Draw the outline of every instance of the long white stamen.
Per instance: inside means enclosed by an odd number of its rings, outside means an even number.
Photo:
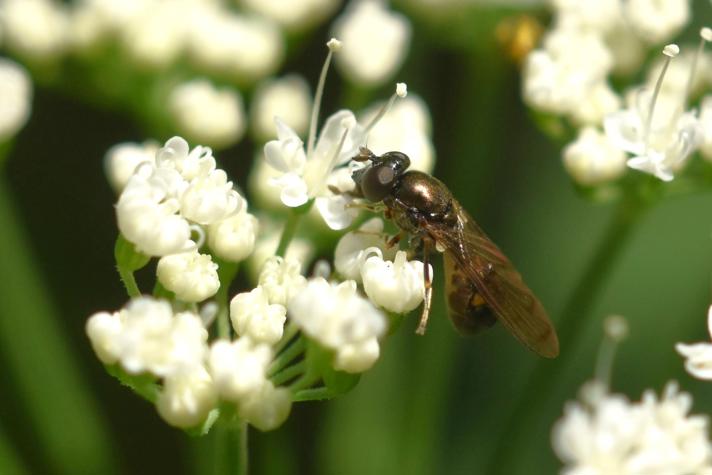
[[[392,94],[388,101],[379,111],[376,115],[369,123],[365,128],[365,132],[368,134],[372,129],[380,120],[391,108],[398,97],[403,98],[407,97],[407,85],[404,83],[397,83],[396,88],[396,92]]]
[[[196,224],[192,224],[189,228],[190,228],[191,232],[197,234],[197,238],[195,241],[195,246],[189,250],[199,250],[205,243],[206,239],[206,235],[205,231],[201,226]]]
[[[320,106],[323,95],[324,86],[328,70],[332,59],[333,53],[337,52],[341,49],[342,43],[333,37],[327,44],[329,51],[321,71],[315,95],[311,116],[308,135],[307,150],[307,157],[311,156],[313,151]]]
[[[628,324],[624,317],[617,315],[611,315],[604,320],[604,338],[599,349],[597,357],[595,373],[595,379],[605,385],[606,389],[609,387],[615,354],[619,343],[626,338],[628,331]]]
[[[346,119],[342,125],[344,130],[340,139],[332,154],[328,167],[326,171],[327,176],[331,171],[336,166],[339,156],[344,145],[345,141],[350,129],[354,125],[347,123]]]
[[[644,130],[644,143],[647,151],[649,137],[656,100],[662,85],[663,80],[669,65],[673,57],[677,56],[679,53],[679,47],[673,43],[664,47],[663,53],[666,57],[665,63],[664,63],[656,84],[653,95],[650,102],[649,109]]]
[[[700,31],[700,41],[696,52],[693,58],[690,71],[684,92],[682,107],[683,111],[685,109],[687,104],[696,72],[698,63],[703,54],[706,42],[712,41],[712,29],[704,26]]]

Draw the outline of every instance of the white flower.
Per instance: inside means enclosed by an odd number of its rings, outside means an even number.
[[[118,192],[122,191],[131,177],[135,173],[138,166],[143,163],[154,164],[158,146],[155,142],[149,141],[142,144],[126,142],[112,146],[106,153],[104,157],[104,166],[107,177],[114,190]]]
[[[210,375],[203,366],[199,366],[191,371],[172,375],[164,380],[163,387],[156,401],[156,407],[161,417],[172,426],[183,428],[187,428],[196,426],[204,421],[208,415],[217,405],[217,393]]]
[[[606,135],[591,126],[581,129],[576,140],[565,147],[563,153],[563,159],[565,168],[575,181],[583,185],[595,185],[612,181],[622,176],[626,169],[626,157],[625,153],[610,143]]]
[[[135,374],[148,372],[158,377],[165,377],[189,370],[201,365],[207,351],[207,332],[203,326],[200,317],[190,312],[183,312],[174,315],[169,303],[146,297],[134,298],[122,311],[111,314],[104,312],[95,314],[88,320],[86,328],[87,333],[98,356],[104,363],[111,364],[119,362],[127,372]]]
[[[345,12],[334,22],[334,36],[342,39],[344,44],[343,51],[337,58],[337,63],[344,72],[344,76],[359,84],[370,86],[377,86],[388,80],[401,65],[406,56],[409,45],[411,32],[410,24],[405,16],[389,11],[380,0],[359,0],[350,3]]]
[[[55,59],[64,52],[69,37],[68,20],[67,14],[58,3],[47,0],[4,0],[0,5],[0,18],[2,18],[3,36],[3,41],[12,50],[35,61],[46,61]]]
[[[391,259],[395,257],[396,247],[387,248],[383,232],[383,219],[374,217],[361,225],[358,230],[347,233],[339,240],[334,252],[334,264],[337,272],[344,278],[361,282],[361,268],[368,257],[374,254]]]
[[[267,294],[263,288],[259,286],[251,291],[238,294],[230,301],[230,317],[233,327],[238,335],[247,336],[254,341],[270,344],[275,344],[282,338],[286,316],[286,309],[283,305],[272,304],[268,301]]]
[[[253,342],[250,338],[243,337],[231,342],[224,340],[218,340],[210,347],[209,364],[210,372],[221,397],[234,402],[238,402],[261,390],[267,380],[266,375],[267,369],[272,357],[271,348],[267,344]]]
[[[346,344],[338,349],[335,356],[334,365],[335,369],[352,373],[357,373],[365,371],[371,368],[380,355],[380,347],[376,336],[356,343]]]
[[[312,153],[308,155],[304,150],[303,143],[297,134],[279,119],[275,119],[279,139],[266,143],[264,150],[267,163],[283,174],[272,181],[281,188],[281,200],[286,206],[293,207],[301,206],[309,200],[325,193],[329,175],[337,166],[344,165],[358,152],[358,147],[365,143],[365,131],[357,122],[352,111],[342,110],[329,117],[322,129]]]
[[[28,73],[22,66],[8,59],[0,58],[0,143],[14,136],[25,124],[30,116],[32,101],[32,84]]]
[[[260,216],[260,225],[264,227],[264,232],[261,233],[256,242],[254,250],[247,261],[250,275],[255,280],[259,279],[260,274],[266,261],[274,256],[278,247],[281,234],[281,227],[277,226],[275,222],[270,221],[267,216]],[[315,251],[314,244],[304,238],[296,237],[290,241],[285,254],[286,259],[296,261],[302,263],[310,261]]]
[[[689,21],[690,13],[689,0],[629,0],[623,3],[623,15],[639,36],[649,43],[661,43],[667,41],[676,35]]]
[[[267,431],[272,430],[280,426],[288,417],[291,407],[291,394],[289,390],[285,388],[276,388],[268,379],[263,386],[257,391],[249,395],[242,403],[239,408],[239,414],[252,425],[262,431]]]
[[[678,343],[675,347],[678,352],[686,358],[685,367],[688,372],[693,376],[699,379],[712,380],[712,343],[702,343],[688,344]],[[708,311],[708,332],[712,337],[712,305]]]
[[[301,261],[289,257],[285,258],[274,256],[264,262],[259,278],[259,285],[264,291],[266,296],[270,303],[284,306],[288,305],[289,301],[303,289],[306,284],[306,278],[301,275],[301,270],[302,266]]]
[[[218,267],[212,260],[210,255],[197,253],[198,251],[168,255],[160,258],[157,267],[157,277],[160,283],[168,290],[175,293],[176,298],[188,302],[200,302],[216,294],[220,286],[220,282],[217,271]]]
[[[237,143],[244,133],[246,122],[242,99],[237,89],[217,88],[210,82],[204,79],[196,79],[176,86],[170,93],[168,99],[168,105],[177,129],[184,135],[198,142],[204,143],[217,148],[223,148]]]
[[[163,168],[169,168],[174,169],[179,172],[182,178],[188,181],[198,177],[202,177],[207,175],[212,171],[216,169],[216,164],[215,159],[212,155],[212,151],[209,147],[197,146],[191,150],[187,141],[181,137],[176,136],[166,141],[165,145],[156,153],[156,166]]]
[[[372,343],[367,343],[382,336],[386,329],[387,323],[384,315],[373,306],[369,301],[358,295],[355,281],[346,281],[339,284],[331,284],[322,278],[311,278],[304,290],[291,299],[288,305],[289,315],[293,322],[308,336],[314,339],[324,346],[336,352],[336,361],[340,363],[357,361],[361,364],[340,368],[349,371],[362,371],[368,369],[375,361]]]
[[[416,308],[424,299],[424,266],[422,262],[414,260],[408,262],[405,251],[397,251],[394,261],[386,261],[379,254],[367,258],[361,269],[364,291],[371,301],[377,305],[395,313],[406,313]],[[432,267],[429,272],[432,274]]]
[[[368,146],[373,150],[379,150],[384,152],[397,150],[408,155],[411,160],[410,170],[421,170],[429,174],[433,170],[435,158],[435,151],[431,138],[431,124],[430,113],[424,101],[416,95],[411,94],[407,97],[397,102],[380,121],[378,125],[369,131],[368,140]],[[360,116],[362,123],[369,123],[376,114],[381,105],[377,104],[363,112]]]
[[[286,125],[298,134],[304,134],[307,130],[311,105],[311,98],[308,85],[304,79],[300,76],[292,74],[279,79],[269,79],[259,85],[255,91],[251,106],[251,123],[255,133],[259,139],[271,138],[274,133],[274,119],[277,115]]]
[[[278,67],[283,55],[284,44],[279,31],[273,23],[262,17],[254,16],[240,16],[216,6],[199,10],[189,23],[188,45],[193,61],[199,66],[211,72],[231,75],[242,81],[252,81],[271,74]]]
[[[700,152],[705,159],[712,162],[712,95],[707,95],[702,99],[700,110],[700,127],[702,132],[700,148]]]
[[[562,114],[571,113],[585,99],[592,89],[603,81],[612,67],[611,53],[597,33],[578,29],[567,28],[552,31],[546,36],[542,49],[535,50],[527,57],[523,74],[523,93],[525,101],[531,106],[544,111]]]
[[[664,67],[652,95],[642,88],[630,95],[633,103],[626,109],[607,116],[604,122],[604,127],[610,142],[620,149],[634,155],[628,162],[629,167],[649,173],[664,181],[672,180],[675,172],[683,167],[687,159],[697,146],[701,136],[697,117],[692,112],[683,112],[684,98],[677,94],[659,94],[667,67]],[[664,48],[667,63],[680,52],[676,45],[669,45]]]
[[[712,458],[712,447],[707,437],[707,418],[688,415],[692,401],[689,394],[679,392],[676,384],[668,383],[660,400],[650,391],[644,392],[641,403],[630,403],[625,397],[601,392],[585,404],[571,402],[566,406],[563,417],[553,428],[552,442],[556,453],[566,465],[563,474],[597,474],[642,475],[656,474],[677,475],[701,474],[710,469]]]
[[[185,183],[177,171],[164,168],[159,168],[137,173],[132,176],[123,191],[116,206],[118,225],[120,231],[126,239],[135,244],[138,250],[148,255],[159,256],[181,252],[185,252],[194,248],[195,244],[190,238],[190,224],[179,214],[180,206],[179,196]]]
[[[603,33],[608,31],[621,21],[621,5],[619,0],[553,0],[549,2],[554,6],[557,13],[557,25],[561,26],[591,29]]]
[[[213,224],[229,217],[238,212],[245,206],[244,200],[233,187],[232,182],[228,181],[227,174],[221,169],[215,169],[205,176],[195,177],[181,195],[181,213],[184,217],[200,224]]]
[[[606,115],[618,111],[621,104],[621,99],[611,88],[607,83],[602,82],[591,87],[588,93],[579,104],[578,107],[573,108],[569,113],[570,116],[575,123],[580,126],[601,124]]]
[[[285,3],[283,0],[242,0],[241,3],[251,10],[261,15],[269,18],[275,21],[288,30],[293,31],[301,31],[321,22],[323,19],[328,18],[335,9],[338,8],[340,2],[336,0],[307,0],[293,1]]]
[[[208,244],[210,248],[215,254],[223,259],[234,262],[240,262],[249,256],[253,251],[258,230],[258,221],[256,217],[246,211],[244,206],[241,211],[210,225],[207,230]]]

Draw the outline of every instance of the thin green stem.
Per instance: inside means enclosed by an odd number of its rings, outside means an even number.
[[[240,458],[240,469],[238,473],[240,475],[248,475],[249,471],[249,442],[248,438],[249,434],[249,427],[246,421],[240,419],[239,425],[239,429],[240,435],[239,442],[240,450],[239,448]]]
[[[278,354],[288,345],[299,330],[297,326],[290,320],[288,320],[285,326],[284,332],[282,337],[278,343],[273,347],[274,354]]]
[[[236,419],[229,421],[222,421],[216,425],[214,431],[212,465],[212,473],[215,475],[247,475],[249,470],[248,443],[248,427],[245,421]]]
[[[326,387],[321,387],[317,388],[313,388],[300,390],[295,393],[292,399],[295,402],[311,401],[320,400],[330,399],[340,394]]]
[[[218,265],[218,272],[220,283],[220,287],[216,295],[216,300],[218,304],[218,312],[216,318],[217,338],[229,339],[231,335],[231,326],[229,316],[229,306],[228,295],[230,286],[236,275],[239,267],[237,263],[225,261],[215,258]]]
[[[566,367],[571,361],[570,352],[578,346],[589,321],[592,317],[593,306],[613,266],[636,225],[647,208],[646,202],[634,197],[628,197],[620,202],[585,270],[569,298],[565,306],[557,325],[559,338],[562,344],[561,354],[557,360],[540,360],[535,367],[499,437],[498,443],[484,473],[510,475],[516,472],[516,464],[521,461],[521,454],[531,435],[531,430],[523,431],[522,427],[532,427],[536,422],[536,416],[543,411],[542,407],[557,378],[563,376]]]
[[[97,402],[81,370],[75,344],[71,344],[66,334],[68,329],[67,318],[58,314],[44,282],[42,271],[33,256],[5,179],[0,177],[0,247],[3,251],[3,263],[0,267],[0,349],[4,371],[8,374],[4,381],[15,384],[2,386],[3,396],[20,400],[28,412],[18,415],[21,421],[29,425],[37,436],[36,447],[48,460],[52,473],[64,474],[89,473],[115,473],[120,470],[116,458],[116,445],[112,440]],[[71,413],[71,424],[67,424],[67,417]]]
[[[295,209],[292,209],[283,228],[279,243],[275,254],[283,258],[286,254],[288,247],[295,235],[297,227],[301,218],[302,214]]]
[[[306,389],[310,389],[321,378],[317,373],[307,371],[307,372],[289,386],[290,391],[295,395]]]
[[[275,358],[268,370],[268,376],[273,376],[289,364],[296,358],[304,352],[306,347],[303,337],[300,335],[297,339]]]
[[[277,372],[270,378],[272,382],[275,386],[281,385],[293,379],[298,376],[303,375],[307,367],[307,366],[305,361],[300,361]]]
[[[117,265],[117,269],[121,280],[126,290],[129,297],[132,298],[138,297],[142,294],[140,290],[135,279],[134,273],[120,265]]]

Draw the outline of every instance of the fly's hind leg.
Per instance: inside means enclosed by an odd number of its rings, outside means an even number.
[[[431,308],[432,294],[432,277],[429,262],[429,256],[430,252],[434,246],[434,242],[431,237],[426,236],[422,238],[423,250],[424,280],[424,296],[423,309],[416,333],[420,335],[424,335],[426,328]]]

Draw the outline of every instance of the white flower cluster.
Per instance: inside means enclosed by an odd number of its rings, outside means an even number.
[[[124,237],[135,245],[137,250],[147,255],[160,257],[157,270],[158,279],[165,288],[175,293],[177,298],[187,302],[197,302],[207,299],[216,293],[220,284],[217,274],[217,267],[209,255],[198,252],[206,232],[208,244],[213,253],[223,259],[237,262],[247,257],[253,250],[257,229],[257,219],[247,212],[246,202],[233,187],[225,172],[218,168],[209,148],[198,146],[191,151],[186,140],[175,136],[154,153],[155,145],[122,144],[111,149],[106,157],[110,180],[121,191],[116,208],[119,229]],[[197,243],[192,240],[191,231],[197,232],[199,238]]]
[[[680,354],[686,358],[685,369],[693,376],[699,379],[708,380],[712,379],[712,343],[708,342],[700,342],[702,343],[688,344],[678,343],[675,348]],[[712,338],[712,305],[708,311],[708,317],[707,321],[708,327],[708,332]]]
[[[168,302],[146,297],[133,299],[124,309],[114,313],[101,312],[89,317],[86,329],[95,351],[102,362],[108,365],[119,364],[123,370],[132,375],[149,375],[155,378],[157,392],[155,401],[158,412],[169,424],[184,428],[200,425],[217,406],[220,399],[237,404],[239,414],[253,425],[263,430],[275,428],[285,420],[291,407],[291,398],[287,389],[274,387],[267,377],[267,368],[273,357],[270,345],[243,336],[234,341],[218,340],[209,345],[207,332],[200,317],[192,312],[174,312]]]
[[[633,0],[629,1],[613,0],[595,1],[551,0],[555,13],[552,29],[545,35],[541,47],[528,55],[524,68],[523,93],[526,102],[533,108],[546,113],[565,117],[576,127],[580,128],[578,138],[564,149],[564,164],[573,179],[582,185],[591,186],[609,182],[622,176],[627,166],[653,175],[668,182],[685,164],[692,153],[698,149],[709,159],[700,122],[702,117],[693,110],[687,110],[687,101],[691,94],[710,79],[696,74],[697,70],[706,68],[711,58],[704,56],[702,48],[689,48],[689,55],[670,64],[670,58],[677,56],[679,49],[675,44],[664,48],[665,62],[653,67],[645,84],[629,89],[622,98],[609,84],[610,75],[630,76],[639,68],[646,55],[646,49],[670,40],[689,22],[690,9],[688,0]],[[712,39],[712,30],[703,27],[701,44]]]
[[[661,474],[672,475],[698,475],[709,474],[712,469],[712,445],[708,439],[708,419],[702,416],[689,415],[692,403],[691,395],[679,391],[676,383],[668,383],[660,399],[651,391],[645,391],[640,402],[632,403],[622,395],[610,394],[598,383],[589,383],[582,392],[583,402],[571,402],[566,406],[563,417],[553,428],[552,441],[555,452],[565,465],[561,473],[567,475],[600,474],[633,475]]]

